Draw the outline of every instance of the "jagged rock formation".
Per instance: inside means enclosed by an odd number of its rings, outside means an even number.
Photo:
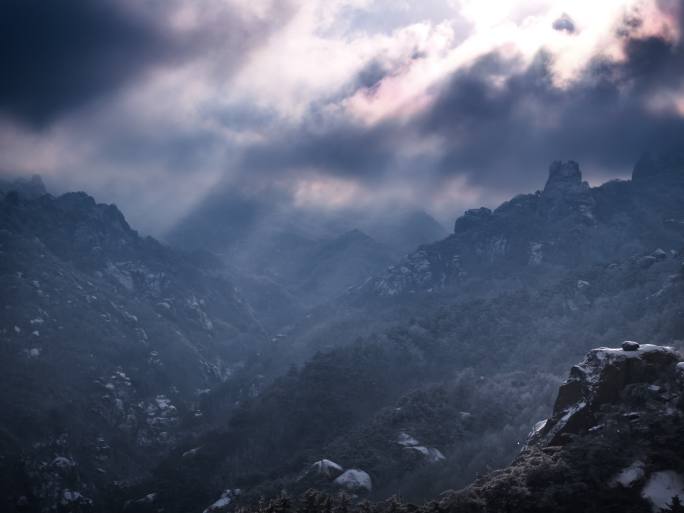
[[[670,506],[684,500],[684,456],[680,439],[684,432],[684,362],[680,362],[681,355],[672,348],[646,344],[635,350],[601,348],[590,351],[583,362],[573,368],[568,379],[560,388],[551,418],[532,433],[528,444],[508,467],[485,475],[461,491],[449,491],[419,507],[402,503],[395,498],[376,504],[349,504],[349,499],[309,494],[288,501],[291,512],[298,513],[342,507],[354,512],[382,513],[387,512],[495,513],[513,511],[521,513],[574,513],[581,511],[640,513],[657,513],[680,510]],[[404,433],[399,442],[413,443],[412,437]]]
[[[64,503],[67,508],[183,511],[213,507],[230,509],[287,491],[301,493],[312,483],[299,477],[324,455],[344,469],[363,469],[372,479],[371,499],[400,494],[420,501],[510,461],[534,420],[548,414],[560,373],[590,347],[632,337],[662,344],[684,339],[681,309],[683,296],[681,199],[677,170],[591,189],[583,184],[576,164],[556,164],[544,191],[512,199],[497,210],[473,210],[456,222],[453,236],[410,255],[398,272],[403,284],[392,298],[378,297],[377,279],[343,300],[314,310],[293,330],[274,331],[266,345],[248,305],[223,277],[225,271],[215,257],[182,255],[135,233],[115,207],[99,205],[83,193],[32,199],[11,193],[0,202],[2,290],[12,292],[11,307],[0,312],[5,358],[0,366],[7,383],[0,397],[11,428],[0,434],[3,452],[12,456],[0,462],[5,488],[0,491],[15,509]],[[676,486],[681,464],[666,446],[673,443],[679,416],[662,415],[659,401],[679,412],[672,383],[655,384],[668,393],[654,402],[636,381],[615,392],[629,409],[611,411],[612,403],[594,399],[592,388],[578,377],[579,386],[569,384],[566,405],[553,414],[529,445],[517,470],[470,492],[476,503],[504,510],[507,499],[524,511],[533,499],[548,506],[561,497],[585,497],[583,490],[616,496],[609,483],[644,479],[626,491],[631,506],[651,509],[639,497],[647,481],[649,490]],[[369,248],[367,236],[355,231],[327,242],[320,262],[334,262],[350,248]],[[287,370],[293,354],[301,348],[318,353],[304,365]],[[641,445],[632,428],[644,425],[656,445]],[[267,358],[281,366],[283,376],[271,383]],[[315,487],[335,494],[341,489],[324,477]],[[258,387],[246,382],[235,396],[235,380],[250,375]],[[446,265],[454,266],[451,277],[432,279]],[[617,444],[640,449],[615,456]],[[651,354],[647,345],[620,354]],[[207,404],[219,412],[210,425]],[[594,476],[589,484],[576,478],[583,472]],[[333,275],[320,265],[321,283]],[[648,415],[635,416],[646,400]],[[591,451],[611,463],[605,469]],[[543,465],[526,477],[525,468]],[[249,290],[252,276],[240,283]],[[75,421],[88,418],[85,430]],[[330,310],[341,322],[330,322]]]
[[[555,162],[551,164],[548,180],[543,190],[532,194],[520,195],[504,203],[493,211],[483,208],[468,211],[455,222],[453,234],[440,242],[424,246],[365,286],[364,292],[380,296],[396,296],[414,292],[433,292],[469,286],[472,294],[473,283],[484,278],[490,288],[491,279],[509,279],[537,280],[542,276],[557,274],[559,269],[610,262],[656,247],[679,248],[684,240],[684,156],[671,155],[657,158],[645,157],[635,166],[632,181],[612,181],[592,189],[583,179],[577,162]]]
[[[680,362],[682,355],[670,347],[645,344],[636,349],[597,348],[589,352],[583,362],[573,367],[567,380],[560,388],[551,418],[536,425],[527,446],[510,467],[481,478],[468,488],[451,494],[441,501],[440,507],[452,512],[494,512],[513,507],[516,512],[614,511],[658,513],[669,505],[675,496],[684,501],[684,454],[681,449],[681,437],[684,433],[684,363]]]
[[[626,386],[648,382],[654,391],[661,392],[661,385],[655,384],[662,380],[676,383],[675,375],[680,356],[673,348],[646,344],[641,346],[629,340],[620,349],[600,348],[592,350],[582,363],[572,367],[569,378],[560,388],[552,416],[532,438],[532,443],[540,445],[557,445],[567,438],[567,434],[574,434],[592,429],[602,429],[599,419],[601,408],[604,404],[617,403]]]

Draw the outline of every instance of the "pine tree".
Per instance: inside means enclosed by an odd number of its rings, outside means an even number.
[[[662,513],[684,513],[684,506],[680,500],[679,496],[675,495],[672,498],[669,506],[661,510]]]

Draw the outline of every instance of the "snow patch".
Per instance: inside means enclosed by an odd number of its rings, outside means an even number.
[[[543,419],[543,420],[536,422],[533,427],[532,431],[529,436],[529,437],[533,436],[537,434],[543,430],[547,423],[548,419]]]
[[[446,458],[441,451],[435,448],[430,448],[422,446],[412,446],[404,448],[410,450],[414,450],[418,452],[424,456],[430,463],[433,463],[445,460]]]
[[[397,443],[405,447],[409,447],[418,445],[419,441],[414,438],[410,435],[404,432],[400,432],[397,439]]]
[[[407,450],[412,450],[417,452],[424,456],[431,464],[446,459],[442,452],[438,449],[435,448],[422,446],[419,441],[407,433],[405,432],[400,432],[396,442]]]
[[[629,466],[625,468],[613,477],[609,483],[610,488],[620,486],[627,488],[632,486],[636,482],[643,478],[645,473],[644,470],[644,462],[637,460]]]
[[[336,463],[330,460],[326,459],[322,459],[312,464],[311,470],[317,474],[324,476],[328,478],[332,478],[339,475],[343,473],[343,468]]]
[[[228,489],[223,492],[220,498],[211,505],[204,510],[203,513],[211,513],[215,512],[224,511],[231,504],[235,497],[239,496],[242,490],[238,489]]]
[[[679,474],[671,470],[667,470],[653,473],[642,490],[641,496],[650,502],[655,513],[668,506],[674,496],[678,496],[684,502],[684,478]]]
[[[368,491],[372,491],[372,482],[369,474],[362,470],[356,469],[349,469],[334,480],[334,483],[349,490],[364,489]]]

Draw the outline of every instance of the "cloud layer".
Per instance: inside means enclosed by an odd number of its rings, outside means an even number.
[[[420,206],[447,220],[464,208],[484,204],[493,205],[510,194],[541,186],[548,161],[559,158],[579,160],[591,180],[627,175],[640,152],[677,146],[684,135],[684,49],[682,45],[682,1],[640,0],[505,2],[460,0],[388,2],[383,0],[346,0],[294,2],[225,0],[117,2],[9,0],[0,25],[0,53],[10,72],[0,87],[0,168],[6,172],[41,172],[58,188],[81,188],[93,191],[100,200],[119,202],[137,226],[157,234],[169,228],[212,190],[212,197],[259,194],[279,204],[303,208],[382,208],[388,205]]]

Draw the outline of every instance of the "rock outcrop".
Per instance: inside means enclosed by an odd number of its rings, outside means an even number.
[[[622,395],[630,385],[657,388],[659,392],[665,383],[676,383],[675,379],[680,356],[673,348],[648,344],[640,345],[632,341],[626,341],[621,348],[597,348],[588,353],[584,361],[572,368],[568,379],[560,388],[552,415],[532,437],[532,443],[540,445],[555,445],[563,443],[569,434],[575,434],[601,428],[602,406],[619,403]]]
[[[535,426],[527,445],[509,467],[483,477],[463,490],[448,494],[440,503],[440,509],[455,513],[467,511],[482,513],[502,511],[535,512],[615,511],[640,513],[668,511],[672,502],[684,501],[684,456],[680,439],[684,432],[684,365],[681,354],[671,347],[643,344],[635,348],[633,341],[624,348],[600,348],[590,351],[582,362],[571,369],[569,377],[561,387],[551,417]]]
[[[633,181],[614,181],[592,188],[582,177],[579,165],[573,161],[552,163],[544,190],[517,196],[492,211],[486,208],[468,210],[455,222],[453,234],[442,241],[421,247],[402,261],[363,286],[360,293],[370,296],[400,296],[404,294],[445,290],[452,293],[468,284],[468,293],[472,295],[479,283],[484,287],[483,293],[490,289],[492,279],[511,280],[534,280],[543,275],[552,279],[560,270],[578,266],[605,265],[615,260],[661,248],[679,248],[684,242],[684,166],[682,157],[667,156],[657,158],[645,157],[636,165]]]

